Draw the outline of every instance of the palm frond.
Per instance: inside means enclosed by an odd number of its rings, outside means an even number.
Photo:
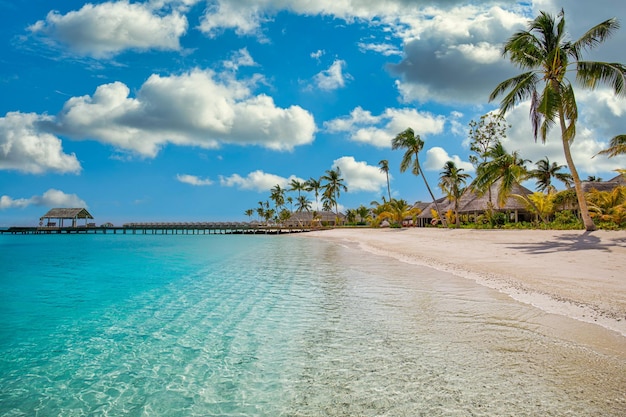
[[[587,32],[571,45],[570,53],[577,61],[580,59],[583,49],[592,49],[599,45],[612,35],[613,32],[619,29],[620,25],[618,20],[614,18],[611,18],[591,28]]]
[[[625,64],[598,62],[581,61],[577,63],[577,74],[576,79],[584,86],[591,89],[595,89],[600,82],[611,87],[616,95],[626,96],[626,68]]]
[[[489,97],[489,101],[493,101],[497,97],[503,94],[510,89],[509,93],[505,95],[500,104],[501,114],[504,114],[514,107],[518,103],[532,97],[532,96],[535,91],[535,87],[538,81],[538,77],[536,73],[531,71],[519,75],[502,82],[493,90]]]
[[[597,153],[596,155],[608,155],[609,158],[614,157],[618,155],[626,154],[626,134],[621,134],[623,135],[618,135],[611,139],[610,143],[608,148]]]

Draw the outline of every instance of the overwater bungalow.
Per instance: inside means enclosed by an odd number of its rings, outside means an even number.
[[[79,227],[95,227],[95,223],[88,223],[88,220],[94,220],[93,216],[84,208],[53,208],[40,218],[39,226],[48,228]],[[79,224],[79,220],[85,221],[83,225]],[[65,222],[72,222],[67,226]]]

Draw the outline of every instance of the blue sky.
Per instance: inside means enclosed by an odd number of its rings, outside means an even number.
[[[270,189],[278,184],[286,188],[291,179],[319,178],[328,170],[339,166],[348,189],[339,199],[342,209],[368,205],[386,193],[386,180],[377,163],[383,159],[389,160],[392,196],[412,202],[430,199],[421,179],[399,170],[402,151],[391,151],[391,139],[409,126],[426,141],[420,160],[433,189],[443,165],[450,158],[472,175],[474,169],[468,161],[468,123],[498,106],[487,99],[496,84],[520,72],[500,55],[502,43],[540,10],[557,13],[562,5],[551,0],[517,1],[303,0],[208,0],[84,1],[0,0],[0,226],[33,225],[50,207],[87,207],[97,222],[162,221],[207,221],[248,220],[243,211],[269,199]],[[591,92],[578,89],[579,123],[572,150],[581,176],[615,177],[614,169],[626,166],[625,158],[592,157],[615,135],[625,133],[626,99],[613,97],[607,88]],[[506,115],[510,127],[504,146],[535,162],[544,157],[565,165],[557,130],[544,145],[532,139],[527,103],[523,103]],[[626,5],[613,0],[567,1],[566,22],[573,39],[604,19],[616,17],[624,24]],[[625,63],[626,28],[591,53],[586,58]]]

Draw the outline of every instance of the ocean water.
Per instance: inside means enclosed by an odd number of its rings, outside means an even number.
[[[622,416],[626,415],[626,364],[623,357],[602,353],[558,336],[560,321],[497,292],[444,273],[361,252],[354,247],[295,236],[183,235],[47,235],[39,236],[0,236],[0,416]]]

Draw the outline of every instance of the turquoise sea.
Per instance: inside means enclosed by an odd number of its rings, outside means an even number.
[[[300,236],[180,235],[57,235],[11,236],[0,236],[0,416],[513,416],[626,416],[626,364],[620,356],[599,352],[561,336],[561,321],[466,279],[363,252],[353,247]]]

